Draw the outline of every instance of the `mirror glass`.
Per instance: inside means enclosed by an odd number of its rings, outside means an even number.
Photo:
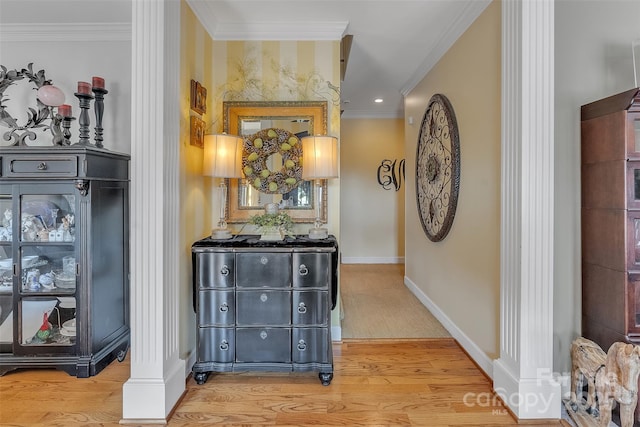
[[[286,130],[299,138],[314,134],[326,134],[327,125],[327,101],[293,101],[291,102],[223,102],[224,131],[246,138],[263,130],[273,128]],[[245,179],[231,179],[228,186],[227,209],[228,222],[233,223],[247,222],[250,217],[262,212],[266,203],[276,203],[292,217],[295,222],[313,222],[315,218],[314,186],[312,181],[303,181],[296,187],[284,194],[269,194],[259,191]],[[273,154],[266,159],[270,170],[279,170],[282,166],[282,157],[278,154]],[[326,222],[326,200],[323,200],[321,217]],[[326,190],[326,181],[322,188]],[[320,194],[327,195],[325,190]]]

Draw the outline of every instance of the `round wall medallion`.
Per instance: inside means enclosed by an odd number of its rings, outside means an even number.
[[[460,180],[460,151],[459,134],[455,114],[450,102],[444,95],[436,94],[431,98],[423,118],[417,143],[416,162],[416,192],[418,213],[424,232],[430,240],[435,242],[443,240],[451,228],[456,211]]]

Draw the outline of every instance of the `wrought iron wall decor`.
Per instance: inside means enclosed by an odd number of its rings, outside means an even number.
[[[3,134],[4,141],[14,141],[10,146],[27,146],[26,140],[36,140],[35,129],[49,130],[52,135],[52,145],[57,146],[67,146],[71,144],[71,122],[76,119],[72,115],[70,105],[64,104],[64,94],[52,84],[51,80],[46,79],[44,70],[33,72],[33,63],[29,63],[27,68],[10,70],[0,64],[0,124],[11,129]],[[79,119],[79,140],[78,145],[90,145],[89,129],[90,123],[89,113],[91,100],[95,99],[95,115],[96,119],[95,134],[95,147],[102,148],[103,135],[102,120],[104,108],[104,97],[108,92],[104,86],[104,79],[100,77],[93,77],[92,83],[78,82],[78,90],[74,95],[78,98],[81,111]],[[36,108],[28,107],[26,123],[22,124],[8,112],[6,103],[9,99],[4,92],[10,87],[25,78],[37,88]]]
[[[385,190],[389,190],[393,188],[397,191],[401,189],[402,182],[405,178],[405,159],[398,160],[398,159],[393,160],[387,159],[383,159],[377,170],[377,178],[378,182]]]
[[[423,118],[417,143],[416,166],[416,192],[418,213],[425,233],[430,240],[435,242],[443,240],[447,235],[451,228],[456,211],[460,180],[460,143],[456,118],[452,105],[444,95],[438,94],[432,96]]]
[[[26,146],[25,139],[36,140],[36,133],[31,129],[45,128],[49,128],[45,122],[52,114],[52,109],[41,102],[37,97],[37,108],[28,107],[28,118],[26,123],[22,125],[18,124],[17,120],[7,111],[5,101],[8,100],[4,92],[16,82],[26,78],[39,89],[46,84],[51,84],[51,81],[46,79],[44,70],[33,73],[33,64],[29,63],[26,69],[18,70],[9,70],[4,66],[0,66],[0,123],[12,129],[4,133],[3,139],[7,141],[14,140],[13,146]]]

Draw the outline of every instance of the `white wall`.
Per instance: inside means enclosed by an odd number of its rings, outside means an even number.
[[[590,1],[582,0],[556,0],[555,51],[555,109],[556,113],[555,132],[555,221],[554,328],[555,334],[554,369],[559,372],[568,372],[570,365],[569,351],[571,340],[581,333],[581,266],[580,205],[580,106],[599,99],[633,88],[634,82],[631,48],[632,41],[640,38],[640,2],[625,0]]]
[[[404,160],[404,127],[403,119],[343,119],[341,126],[340,180],[341,200],[341,250],[343,263],[404,263],[404,219],[405,177],[401,176],[398,169],[400,162]],[[384,159],[397,162],[395,170],[400,186],[398,191],[392,183],[385,189],[378,182],[378,169]],[[391,174],[386,172],[382,179],[389,178]]]
[[[128,2],[92,2],[96,18],[94,23],[76,19],[77,2],[56,2],[56,9],[49,10],[40,3],[35,6],[33,1],[17,2],[3,0],[0,4],[0,64],[10,70],[26,68],[29,63],[33,63],[34,72],[43,69],[47,78],[65,93],[66,103],[72,105],[74,117],[78,117],[80,112],[78,100],[74,95],[79,80],[91,82],[92,76],[104,77],[106,89],[110,92],[105,96],[103,123],[105,149],[130,153],[131,124],[131,44],[130,23],[131,7]],[[4,92],[11,99],[4,102],[10,115],[23,120],[18,124],[25,124],[27,107],[36,108],[35,94],[30,90],[36,86],[24,79]],[[47,12],[54,12],[60,16],[59,24],[53,26],[37,24],[38,16],[45,21]],[[51,145],[51,133],[38,130],[35,145]],[[119,24],[103,24],[98,21],[106,16],[126,20]],[[78,140],[78,119],[71,124],[72,143]],[[95,117],[92,103],[90,113],[90,134],[93,143]],[[10,129],[0,125],[0,135]],[[30,25],[16,25],[15,22],[30,22]],[[0,139],[0,145],[7,145],[6,141]]]

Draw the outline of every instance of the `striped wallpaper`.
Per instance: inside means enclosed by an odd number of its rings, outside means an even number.
[[[339,137],[340,97],[339,91],[340,81],[340,45],[337,41],[214,41],[212,49],[210,75],[211,86],[208,93],[212,98],[212,104],[221,123],[222,101],[283,101],[326,100],[328,104],[329,133]]]

